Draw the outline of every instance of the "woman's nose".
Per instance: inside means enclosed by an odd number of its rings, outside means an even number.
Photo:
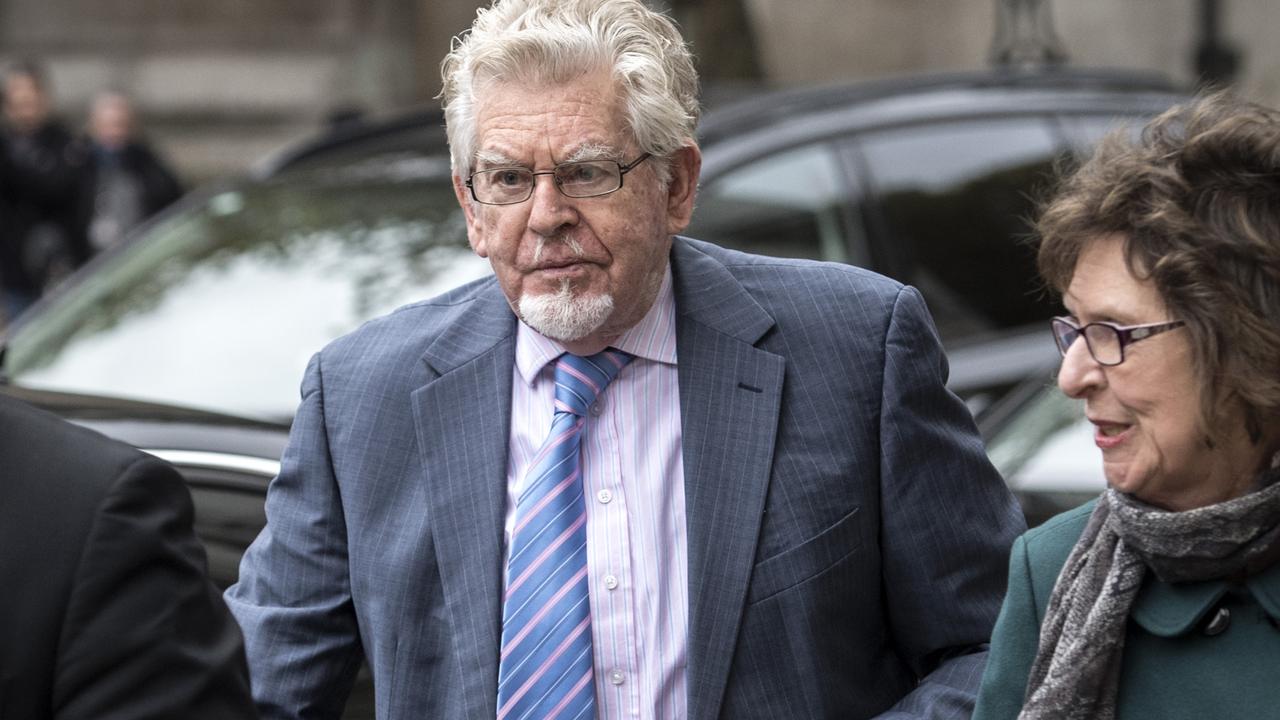
[[[1057,378],[1058,387],[1066,396],[1074,398],[1083,398],[1106,381],[1102,367],[1092,356],[1082,335],[1078,335],[1064,354]]]

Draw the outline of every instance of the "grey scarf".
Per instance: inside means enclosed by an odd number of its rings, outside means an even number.
[[[1182,512],[1167,512],[1110,489],[1102,495],[1082,534],[1065,563],[1049,601],[1019,720],[1114,719],[1123,646],[1128,614],[1148,569],[1164,582],[1188,582],[1249,576],[1275,563],[1280,544],[1280,472],[1273,468],[1258,479],[1259,490],[1226,502]]]

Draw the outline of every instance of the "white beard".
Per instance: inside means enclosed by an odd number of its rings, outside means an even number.
[[[556,293],[532,295],[524,294],[520,297],[518,305],[519,315],[524,322],[542,335],[561,342],[574,342],[601,328],[613,312],[614,302],[612,295],[574,296],[570,282],[565,279]]]

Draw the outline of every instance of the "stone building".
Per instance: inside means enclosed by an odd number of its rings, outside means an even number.
[[[468,25],[478,3],[474,0],[0,0],[0,60],[36,56],[48,64],[61,112],[74,123],[79,121],[94,91],[106,86],[135,96],[151,135],[189,179],[200,180],[241,170],[274,149],[317,130],[335,110],[355,107],[377,115],[431,101],[439,87],[438,64],[452,36]],[[987,64],[996,20],[996,0],[649,0],[681,20],[701,60],[710,100],[733,94],[753,83],[782,86],[911,73],[981,68]],[[1060,0],[1051,8],[1057,31],[1074,64],[1159,70],[1186,84],[1193,80],[1202,0]],[[1280,20],[1280,4],[1267,0],[1217,0],[1222,12],[1221,37],[1241,54],[1239,85],[1249,97],[1280,104],[1280,48],[1267,36]]]

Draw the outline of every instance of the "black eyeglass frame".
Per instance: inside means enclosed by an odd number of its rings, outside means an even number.
[[[1122,364],[1125,359],[1125,348],[1134,343],[1186,325],[1184,321],[1172,321],[1157,323],[1123,326],[1108,322],[1094,322],[1080,326],[1067,317],[1055,317],[1050,320],[1051,329],[1055,343],[1061,355],[1065,357],[1069,349],[1079,337],[1083,337],[1090,355],[1097,364],[1107,367],[1113,367]],[[1120,358],[1114,362],[1106,362],[1099,358],[1087,331],[1092,327],[1104,328],[1114,333]],[[1065,328],[1067,332],[1059,332],[1060,327]]]
[[[607,196],[623,188],[625,175],[652,156],[650,152],[644,152],[632,162],[625,164],[616,160],[584,160],[558,164],[549,170],[539,171],[532,171],[527,168],[516,166],[497,167],[471,173],[464,183],[475,201],[482,204],[500,206],[517,204],[527,201],[532,195],[536,186],[536,178],[541,175],[551,175],[559,192],[567,197],[578,199]],[[562,169],[584,164],[613,162],[618,168],[618,186],[607,191],[585,195],[571,195],[565,191],[558,174]],[[482,200],[477,196],[473,180],[478,175],[496,173],[506,171],[528,172],[531,177],[528,193],[521,199],[504,202],[493,202]]]

